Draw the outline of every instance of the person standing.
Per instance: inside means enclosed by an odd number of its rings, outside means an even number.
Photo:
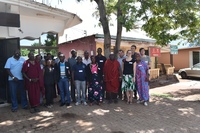
[[[28,108],[28,104],[27,100],[26,93],[24,86],[24,82],[21,70],[22,70],[23,62],[24,64],[25,59],[21,57],[21,55],[20,50],[15,50],[14,55],[8,59],[6,63],[4,68],[5,68],[8,74],[8,80],[10,92],[11,97],[11,101],[12,105],[11,110],[13,112],[17,112],[18,106],[17,94],[17,90],[20,90],[21,98],[21,105],[23,109],[27,109]]]
[[[123,74],[122,85],[122,91],[125,91],[127,96],[127,104],[132,104],[132,100],[133,92],[135,89],[135,82],[136,66],[136,62],[132,59],[131,55],[132,57],[132,53],[131,50],[128,50],[127,53],[127,58],[123,60],[122,70]]]
[[[59,63],[55,64],[55,69],[57,74],[56,75],[59,88],[60,92],[61,102],[60,106],[64,106],[66,103],[66,106],[70,106],[71,101],[69,87],[69,83],[71,76],[70,65],[69,63],[65,61],[65,56],[64,54],[60,54],[60,59]],[[66,101],[66,99],[67,100],[67,104]],[[67,96],[67,99],[66,98]]]
[[[132,45],[131,47],[132,55],[133,56],[131,56],[134,62],[136,61],[135,56],[137,53],[135,52],[137,48],[136,45]],[[134,99],[137,99],[137,85],[136,83],[135,86],[136,89],[134,89]]]
[[[46,59],[46,65],[43,70],[44,75],[44,79],[45,93],[46,102],[45,106],[48,108],[54,107],[53,106],[53,99],[55,94],[54,93],[56,81],[56,73],[54,68],[52,64],[52,60],[48,59],[47,61]]]
[[[151,60],[149,56],[145,55],[145,49],[144,48],[140,48],[139,51],[141,56],[141,60],[145,62],[148,66],[149,70],[151,67]]]
[[[145,106],[149,106],[148,105],[147,101],[149,100],[149,94],[148,79],[149,81],[148,72],[148,66],[145,62],[141,60],[141,56],[138,54],[136,54],[136,63],[137,61],[136,68],[136,80],[137,86],[139,97],[139,99],[137,103],[144,103]]]
[[[40,73],[42,77],[45,76],[43,74],[44,62],[42,62],[42,60],[41,55],[37,55],[36,54],[35,59],[40,65],[41,71]],[[41,90],[40,95],[40,104],[43,105],[43,98],[45,94],[45,92],[44,88],[39,88],[41,89],[40,92]],[[45,62],[45,64],[46,64],[46,63]],[[42,79],[43,79],[44,78],[42,78]]]
[[[30,112],[33,113],[38,112],[40,111],[38,107],[40,104],[40,88],[43,88],[43,80],[40,73],[41,73],[41,71],[40,64],[34,59],[34,55],[33,52],[30,52],[28,55],[29,59],[24,62],[22,70],[23,76],[24,76],[26,80],[25,81],[25,86],[28,92],[28,95],[31,108]]]
[[[109,99],[108,103],[112,103],[113,99],[115,104],[116,103],[118,102],[117,98],[118,90],[120,85],[120,81],[122,77],[121,76],[121,70],[119,62],[116,60],[113,53],[112,52],[109,56],[109,60],[108,58],[105,63],[103,73],[104,71],[104,78],[106,85],[106,92],[109,98]]]
[[[106,57],[102,55],[102,50],[103,49],[99,48],[98,47],[97,52],[98,53],[95,57],[95,59],[98,64],[99,71],[98,75],[100,79],[101,82],[102,80],[102,84],[103,90],[102,89],[103,98],[104,100],[105,88],[105,83],[103,82],[103,78],[104,74],[103,76],[103,70],[106,59]],[[106,98],[108,98],[107,96]]]
[[[83,62],[86,66],[91,63],[91,59],[89,57],[89,52],[87,51],[84,52],[84,57]]]
[[[102,89],[103,89],[101,85],[102,82],[101,79],[98,74],[99,72],[98,65],[95,59],[95,56],[91,56],[91,62],[86,68],[87,79],[88,89],[88,99],[90,103],[90,106],[92,106],[95,101],[96,101],[99,106],[102,101],[103,99]]]
[[[123,61],[126,57],[126,55],[125,55],[123,50],[119,50],[118,54],[119,56],[117,60],[120,64],[120,69],[122,70]],[[118,95],[120,99],[124,100],[124,99],[126,95],[124,91],[123,93],[121,89],[122,81],[121,79],[120,84]]]
[[[75,85],[77,92],[77,101],[75,105],[79,105],[81,104],[81,100],[84,105],[87,105],[86,101],[86,97],[85,93],[86,89],[86,66],[82,61],[82,59],[79,55],[77,58],[77,63],[73,66],[72,73],[72,80]],[[82,100],[79,99],[81,98]]]
[[[73,67],[76,63],[76,52],[73,48],[73,50],[71,50],[71,58],[68,58],[68,61],[70,65],[71,70],[70,68],[70,70],[71,72]],[[75,90],[75,86],[72,82],[72,79],[71,81],[71,95],[72,101],[76,103]]]

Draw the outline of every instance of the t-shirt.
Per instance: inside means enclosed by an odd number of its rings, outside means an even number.
[[[143,60],[148,66],[149,62],[151,62],[151,60],[149,56],[145,55],[144,58],[142,55],[141,58],[142,62]]]
[[[136,62],[136,57],[135,59],[136,54],[139,54],[135,52],[133,52],[135,53],[131,56],[134,62]]]
[[[126,58],[125,54],[122,58],[120,57],[117,59],[120,64],[121,69],[122,68],[122,64],[123,58],[124,60]]]
[[[19,80],[23,80],[22,71],[21,73],[23,64],[25,61],[25,59],[21,57],[17,60],[13,57],[10,57],[7,61],[4,68],[10,69],[10,71],[14,77],[18,78]],[[8,80],[13,80],[12,77],[8,76]]]
[[[96,62],[98,63],[99,71],[100,73],[98,74],[103,75],[103,69],[106,59],[106,57],[101,55],[102,56],[97,56],[99,55],[95,56]]]
[[[81,64],[76,63],[73,67],[72,70],[74,73],[74,80],[85,81],[86,79],[86,65],[83,63],[79,63]]]
[[[61,63],[60,61],[60,74],[61,78],[62,78],[66,77],[65,72],[65,62]]]
[[[126,59],[124,59],[124,65],[123,74],[133,74],[133,65],[135,61],[133,59],[129,61],[126,61]]]
[[[68,61],[70,65],[72,71],[73,66],[75,65],[77,61],[76,62],[76,58],[70,57],[72,58],[68,58]]]
[[[86,66],[91,63],[91,59],[89,57],[88,59],[84,59],[83,62]]]

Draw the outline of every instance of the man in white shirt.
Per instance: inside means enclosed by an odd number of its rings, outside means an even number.
[[[86,51],[84,53],[84,58],[83,62],[86,66],[91,63],[91,59],[89,57],[89,53],[90,52]]]

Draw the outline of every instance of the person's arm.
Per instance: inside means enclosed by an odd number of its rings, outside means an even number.
[[[133,65],[133,82],[135,82],[136,74],[136,62],[134,62]]]
[[[119,74],[119,79],[121,82],[122,76],[122,71],[120,66],[120,64],[118,68]]]
[[[6,70],[8,74],[14,81],[18,81],[18,78],[13,75],[10,71],[10,69],[6,68]]]
[[[150,70],[151,66],[151,60],[149,56],[148,57],[148,67]]]

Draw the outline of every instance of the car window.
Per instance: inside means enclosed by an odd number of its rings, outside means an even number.
[[[200,68],[200,64],[196,64],[192,67],[195,68]]]

